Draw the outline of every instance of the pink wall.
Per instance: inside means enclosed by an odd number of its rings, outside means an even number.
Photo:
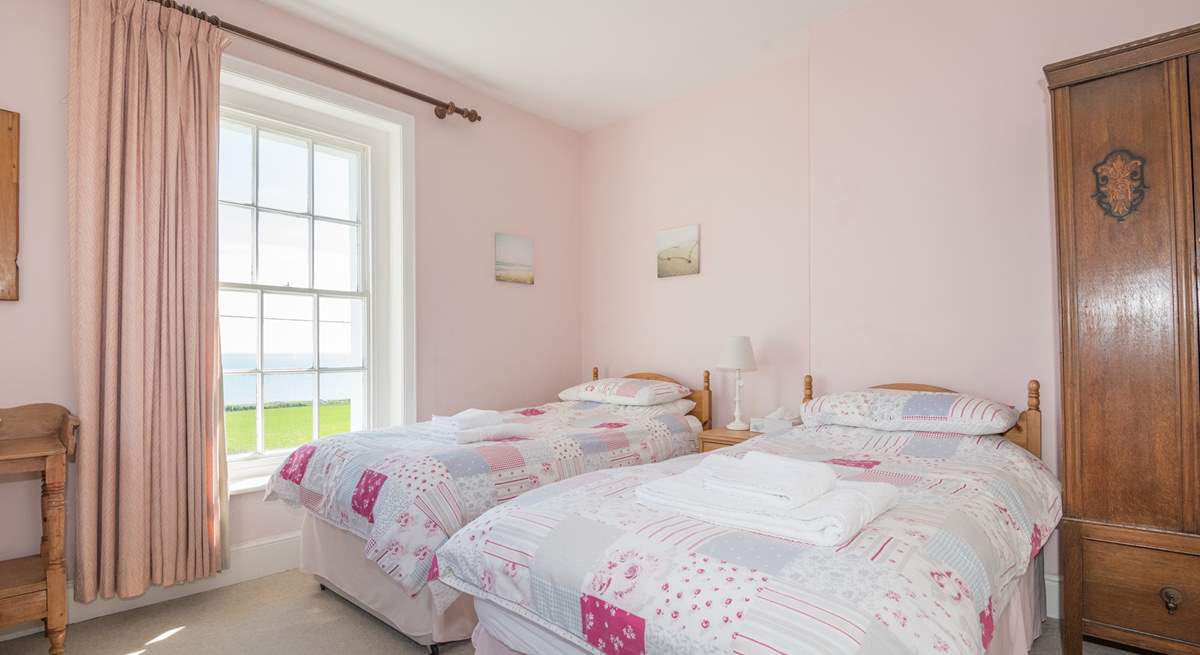
[[[747,410],[757,416],[782,402],[799,403],[801,374],[813,371],[818,393],[902,380],[940,384],[1019,404],[1029,377],[1041,378],[1046,415],[1045,458],[1057,471],[1057,336],[1048,100],[1040,67],[1046,63],[1200,21],[1200,6],[1191,0],[1126,3],[1109,0],[1073,0],[991,3],[948,0],[869,0],[813,22],[807,54],[701,90],[586,137],[583,156],[583,369],[598,361],[615,374],[632,367],[653,367],[695,380],[693,370],[714,364],[722,335],[750,333],[764,369],[747,377]],[[690,222],[702,223],[702,274],[690,278],[654,279],[653,231]],[[717,423],[730,417],[728,377],[718,379]],[[1058,570],[1054,547],[1049,570]]]
[[[74,407],[74,378],[71,364],[67,256],[66,175],[67,5],[66,1],[37,6],[18,0],[0,0],[0,101],[0,108],[21,113],[20,245],[20,302],[0,302],[0,407],[33,402],[55,402]],[[37,551],[40,535],[40,485],[26,476],[0,476],[0,540],[0,560]]]
[[[746,415],[760,416],[783,402],[799,403],[808,362],[808,159],[806,63],[803,57],[784,59],[741,78],[703,90],[586,136],[583,169],[582,372],[598,364],[608,376],[653,369],[696,386],[704,368],[712,369],[716,407],[714,424],[731,421],[732,373],[715,369],[723,340],[730,335],[749,334],[756,351],[759,370],[746,374]],[[700,223],[701,274],[663,279],[656,278],[655,233],[660,229]]]
[[[1109,0],[1025,0],[1002,3],[906,0],[902,8],[886,0],[872,0],[814,26],[811,34],[812,190],[813,232],[812,329],[814,366],[824,388],[841,389],[900,379],[926,381],[1017,404],[1023,403],[1026,380],[1034,376],[1042,382],[1045,433],[1043,458],[1057,471],[1059,390],[1055,246],[1048,97],[1041,68],[1048,63],[1200,21],[1200,5],[1191,0],[1126,3]],[[1048,570],[1058,572],[1057,543],[1052,541]]]
[[[364,69],[481,110],[486,120],[474,126],[460,120],[437,121],[429,106],[253,44],[235,43],[229,53],[408,112],[416,119],[418,411],[421,416],[466,406],[509,407],[544,401],[579,378],[579,314],[577,269],[579,136],[408,63],[251,0],[202,0],[192,3],[239,25],[299,44]],[[0,407],[43,400],[75,406],[70,348],[65,180],[68,1],[0,0],[0,106],[22,113],[21,245],[22,301],[0,304]],[[0,559],[36,551],[39,536],[37,483],[0,478]],[[300,515],[276,503],[262,503],[255,494],[234,497],[231,513],[231,542],[237,544],[298,529]],[[537,284],[531,287],[498,283],[492,279],[494,231],[519,232],[535,240]]]
[[[461,409],[464,405],[506,407],[545,401],[576,379],[579,354],[577,277],[579,135],[492,99],[428,71],[253,0],[205,0],[198,5],[240,25],[319,51],[343,62],[481,111],[485,121],[472,125],[458,119],[438,120],[428,105],[282,53],[236,39],[228,53],[413,114],[416,121],[418,416]],[[495,231],[513,232],[534,238],[537,283],[532,287],[494,282],[493,252]]]
[[[1026,379],[1037,376],[1042,382],[1048,431],[1045,458],[1053,464],[1057,458],[1057,315],[1049,104],[1041,67],[1053,61],[1200,21],[1200,5],[1184,0],[1130,4],[1112,1],[961,3],[944,0],[907,0],[903,5],[879,0],[864,3],[812,28],[811,73],[813,228],[813,355],[815,368],[832,388],[847,388],[886,379],[921,379],[1016,403],[1023,400]]]

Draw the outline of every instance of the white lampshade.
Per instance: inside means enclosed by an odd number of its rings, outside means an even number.
[[[727,339],[718,366],[723,369],[739,369],[743,371],[756,371],[756,362],[751,342],[748,336],[732,336]]]

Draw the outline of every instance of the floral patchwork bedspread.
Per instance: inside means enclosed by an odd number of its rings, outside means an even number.
[[[831,464],[841,479],[888,482],[900,488],[900,502],[840,547],[818,547],[746,531],[724,528],[636,503],[633,490],[645,482],[686,470],[707,455],[696,455],[649,466],[592,473],[534,491],[490,511],[460,531],[437,553],[440,580],[433,587],[443,603],[454,596],[451,588],[493,601],[593,652],[614,655],[646,653],[739,653],[743,654],[854,653],[870,654],[983,653],[992,640],[995,621],[1011,596],[1018,580],[1061,518],[1060,485],[1039,459],[1002,438],[823,426],[758,437],[720,453],[739,456],[752,449]]]
[[[654,416],[652,408],[622,408],[598,402],[557,402],[504,413],[503,422],[526,424],[525,437],[461,445],[427,423],[333,436],[297,448],[271,477],[265,497],[304,507],[321,518],[368,541],[365,554],[413,594],[419,592],[432,572],[434,550],[459,528],[487,510],[540,486],[594,470],[656,462],[696,452],[697,420],[676,414]]]

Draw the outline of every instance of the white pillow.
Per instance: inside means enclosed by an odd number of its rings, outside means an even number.
[[[1020,413],[1007,405],[958,393],[909,391],[885,389],[870,389],[826,395],[805,403],[802,412],[803,423],[813,426],[828,424],[869,428],[887,431],[929,431],[979,435],[1002,434],[1015,425]]]
[[[694,409],[696,404],[694,401],[685,398],[650,406],[620,405],[604,405],[604,411],[618,416],[632,418],[652,418],[665,415],[686,415]]]
[[[623,405],[649,406],[658,405],[683,398],[693,393],[689,388],[675,383],[633,378],[606,378],[580,384],[560,392],[559,398],[566,401],[577,401],[581,400]]]

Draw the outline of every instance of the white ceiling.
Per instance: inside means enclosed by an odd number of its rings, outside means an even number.
[[[450,0],[266,0],[268,3],[422,65],[476,89],[565,126],[583,131],[603,126],[708,82],[732,76],[767,58],[795,51],[803,42],[810,16],[843,0]],[[472,106],[471,98],[453,98],[462,105]],[[307,46],[322,55],[319,44]],[[386,77],[387,71],[370,71]]]

